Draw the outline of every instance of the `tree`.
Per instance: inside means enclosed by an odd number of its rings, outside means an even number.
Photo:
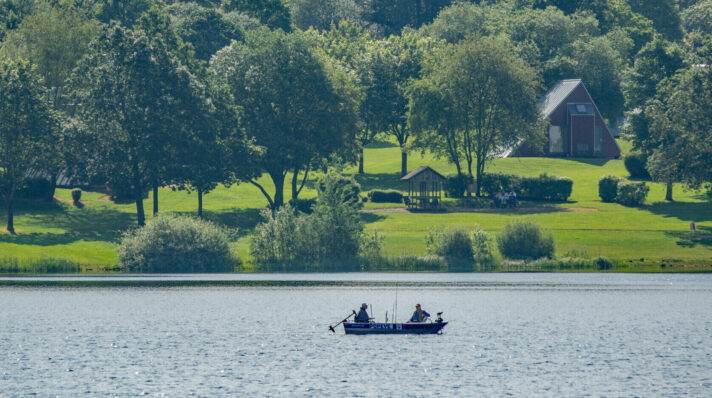
[[[371,0],[371,9],[369,13],[369,20],[381,28],[386,35],[400,34],[404,27],[409,26],[416,29],[425,23],[429,23],[438,16],[441,9],[450,5],[452,0]]]
[[[177,30],[183,40],[192,44],[195,51],[195,57],[200,60],[207,62],[217,51],[230,44],[232,40],[242,40],[244,36],[242,29],[238,26],[227,20],[222,13],[213,8],[195,7],[185,17],[180,19],[177,24]]]
[[[658,88],[655,100],[648,102],[645,112],[650,122],[650,139],[652,151],[648,161],[648,169],[654,180],[665,182],[679,181],[694,189],[699,188],[702,184],[712,182],[712,115],[707,111],[712,104],[712,72],[710,68],[693,66],[680,70],[677,74],[661,83]],[[668,184],[667,200],[672,200],[671,184]]]
[[[311,27],[321,31],[328,30],[333,26],[337,26],[343,21],[349,21],[354,23],[361,24],[364,11],[359,3],[355,0],[292,0],[290,3],[292,21],[296,27],[305,30]]]
[[[195,87],[200,85],[191,74],[159,40],[150,40],[142,30],[131,31],[121,26],[115,25],[104,30],[75,70],[72,79],[78,119],[86,122],[88,138],[94,144],[93,155],[96,160],[92,162],[99,173],[108,176],[108,186],[128,191],[136,202],[138,225],[142,227],[145,223],[143,200],[147,188],[156,186],[166,167],[174,167],[176,141],[183,139],[185,131],[183,122],[194,116],[189,112],[199,107],[194,103],[206,100]]]
[[[712,0],[703,0],[682,12],[682,20],[684,28],[688,32],[712,32]]]
[[[70,112],[71,105],[66,100],[66,82],[76,64],[82,57],[88,48],[89,43],[99,30],[97,21],[88,19],[79,11],[71,7],[47,6],[24,19],[21,25],[7,36],[0,51],[5,56],[29,60],[37,68],[37,72],[41,75],[47,94],[45,98],[54,110],[62,112]],[[53,158],[45,170],[51,177],[50,200],[54,194],[57,177],[65,166],[65,159],[72,149],[66,146],[64,137],[60,137],[53,150],[45,155]]]
[[[109,23],[115,21],[127,27],[132,27],[142,14],[150,9],[158,0],[95,0],[93,6],[97,18],[104,23]],[[91,4],[91,0],[86,2]],[[87,6],[92,5],[87,3]]]
[[[211,68],[220,76],[226,80],[237,103],[243,110],[243,125],[249,137],[253,137],[256,145],[264,148],[264,153],[256,160],[259,167],[270,176],[275,188],[274,194],[270,195],[263,186],[254,179],[250,180],[264,195],[273,209],[281,207],[284,202],[283,192],[286,175],[290,171],[295,174],[304,171],[306,175],[314,161],[336,154],[349,158],[355,151],[355,134],[357,126],[357,104],[353,97],[353,87],[348,78],[315,53],[315,45],[305,34],[298,32],[289,34],[264,29],[248,32],[245,43],[234,42],[228,47],[220,51],[211,61]],[[292,196],[299,195],[298,189]]]
[[[436,137],[422,141],[441,141],[440,147],[452,147],[467,163],[469,176],[473,176],[472,166],[474,161],[476,178],[480,182],[487,161],[499,151],[517,144],[521,140],[528,137],[534,138],[540,126],[540,115],[537,103],[539,79],[534,70],[514,54],[511,42],[501,38],[483,38],[475,42],[463,41],[454,45],[450,45],[429,60],[424,77],[415,83],[410,93],[410,124],[417,129],[419,135],[432,135]],[[438,109],[447,109],[445,121]],[[432,93],[438,94],[434,100],[424,97]],[[437,129],[444,127],[448,133],[444,136]],[[478,183],[477,196],[480,191]]]
[[[409,31],[400,36],[391,36],[387,40],[374,44],[367,61],[370,69],[369,79],[366,83],[366,100],[364,105],[369,124],[374,131],[381,132],[391,135],[397,140],[401,150],[401,177],[408,173],[407,161],[408,147],[411,132],[407,123],[408,103],[406,92],[409,83],[420,76],[421,64],[433,42],[427,39],[420,38],[414,31]]]
[[[222,5],[223,9],[228,12],[233,11],[239,11],[245,13],[251,17],[258,19],[261,23],[273,29],[280,29],[286,32],[290,31],[290,27],[291,19],[288,7],[280,0],[223,0]]]
[[[3,60],[0,64],[0,131],[0,190],[7,206],[7,229],[11,234],[15,234],[13,207],[16,190],[22,188],[28,169],[42,169],[46,164],[46,153],[52,152],[53,134],[56,130],[56,123],[44,97],[39,77],[27,61],[19,60]]]

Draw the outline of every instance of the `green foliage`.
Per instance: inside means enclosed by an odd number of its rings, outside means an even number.
[[[182,273],[205,272],[232,272],[236,264],[236,260],[231,256],[229,232],[212,223],[198,219],[183,216],[161,215],[154,218],[144,227],[125,233],[118,247],[119,261],[122,272],[145,273]]]
[[[687,32],[712,32],[712,0],[703,0],[685,10],[681,14],[683,26]]]
[[[250,250],[256,264],[264,269],[279,270],[294,270],[313,269],[344,261],[354,261],[359,253],[361,243],[366,241],[369,253],[373,254],[375,244],[380,242],[378,237],[365,238],[362,242],[362,227],[357,210],[358,204],[348,198],[352,193],[349,186],[341,184],[335,173],[331,172],[324,177],[320,188],[317,203],[311,214],[299,214],[291,206],[287,205],[275,211],[265,210],[261,213],[265,221],[256,227],[251,243]]]
[[[599,181],[598,186],[598,192],[599,196],[603,202],[614,202],[618,191],[618,185],[620,182],[620,178],[610,175],[602,177]]]
[[[639,206],[644,203],[650,188],[643,182],[635,183],[637,182],[630,182],[620,181],[617,186],[617,192],[615,201],[626,206]]]
[[[367,271],[386,271],[391,272],[395,271],[408,272],[439,272],[448,270],[448,264],[443,257],[435,255],[420,256],[412,255],[404,255],[400,256],[386,258],[382,257],[374,261],[369,261],[365,262],[362,270]]]
[[[15,257],[0,257],[0,274],[9,273],[47,274],[56,273],[60,274],[77,273],[82,271],[80,265],[72,261],[64,259],[52,258],[24,259],[19,259]]]
[[[594,267],[599,271],[610,270],[613,268],[613,263],[609,260],[604,257],[597,257],[593,262]]]
[[[625,167],[629,174],[631,178],[649,179],[650,175],[646,169],[647,157],[645,154],[638,152],[632,152],[624,156],[624,163]]]
[[[240,11],[258,20],[263,24],[273,29],[280,29],[286,32],[290,31],[290,16],[289,9],[282,0],[222,0],[222,7],[226,12],[235,11]]]
[[[362,17],[365,11],[362,3],[355,0],[291,0],[289,4],[293,24],[298,28],[304,30],[311,28],[319,30],[328,30],[333,26],[337,26],[343,21],[350,21],[359,24],[363,23]]]
[[[517,195],[518,199],[524,199],[544,201],[566,201],[571,195],[573,188],[573,182],[570,178],[564,177],[550,176],[546,174],[542,174],[538,177],[522,177],[514,175],[499,173],[487,173],[482,176],[480,184],[480,188],[491,197],[506,192],[514,191]]]
[[[39,200],[50,200],[53,193],[51,184],[49,180],[45,178],[40,177],[36,178],[26,179],[22,187],[15,194],[17,198]]]
[[[303,213],[310,214],[313,212],[313,209],[316,204],[317,200],[316,198],[311,198],[307,199],[289,199],[289,205],[296,210]]]
[[[71,192],[72,200],[73,198],[74,203],[79,203],[81,199],[82,194],[82,190],[79,188],[73,188]]]
[[[432,228],[427,231],[426,238],[426,249],[428,253],[443,257],[448,264],[450,270],[470,270],[474,261],[474,253],[472,237],[467,231],[461,228],[448,228],[442,229]]]
[[[455,198],[460,198],[464,197],[465,193],[468,189],[468,185],[472,183],[474,180],[472,177],[465,174],[455,174],[447,176],[443,186],[445,193],[448,197]]]
[[[347,205],[357,209],[362,207],[361,198],[361,185],[355,180],[353,176],[345,176],[332,171],[319,181],[318,185],[318,189],[321,195],[321,199],[322,203],[324,199],[324,195],[343,195],[343,200]],[[334,192],[327,192],[328,189]],[[333,186],[328,186],[333,183]]]
[[[544,257],[552,258],[554,253],[554,244],[553,235],[548,231],[531,221],[514,220],[505,225],[497,236],[497,242],[500,253],[505,257],[511,259],[532,260]]]
[[[472,241],[473,257],[476,264],[485,269],[494,265],[494,258],[491,239],[488,233],[480,228],[477,224],[472,234]]]
[[[403,193],[399,191],[391,190],[372,190],[368,192],[368,201],[375,203],[403,203]]]
[[[195,58],[206,62],[219,50],[230,44],[231,40],[236,40],[241,41],[244,37],[244,33],[240,27],[233,22],[225,18],[224,14],[215,9],[200,7],[195,7],[184,17],[179,20],[177,24],[177,30],[183,40],[192,44],[195,51]]]

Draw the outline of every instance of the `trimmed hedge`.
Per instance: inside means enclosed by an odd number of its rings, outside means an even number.
[[[82,194],[82,190],[79,188],[74,188],[73,190],[72,188],[71,194],[72,198],[75,203],[79,202],[81,199]]]
[[[624,158],[624,163],[625,167],[629,174],[631,178],[650,179],[650,175],[646,168],[647,160],[647,156],[641,153],[628,153]]]
[[[617,195],[618,185],[620,181],[620,178],[611,175],[607,175],[599,180],[599,196],[603,202],[614,202]]]
[[[456,198],[460,198],[464,197],[464,195],[468,188],[468,184],[472,183],[473,179],[469,176],[464,174],[460,175],[456,174],[451,174],[446,176],[443,188],[447,197]]]
[[[546,174],[542,174],[538,177],[523,177],[515,175],[496,173],[483,174],[480,186],[482,190],[492,197],[502,192],[508,192],[512,190],[517,193],[518,199],[523,199],[543,201],[566,201],[570,196],[572,192],[573,182],[570,178],[564,177],[550,176]]]
[[[400,191],[392,190],[373,190],[368,192],[368,200],[375,203],[403,203],[403,195]]]
[[[26,180],[25,181],[24,186],[20,189],[16,191],[15,196],[16,198],[27,199],[42,199],[46,200],[52,197],[52,192],[50,181],[44,178],[31,178]]]
[[[637,182],[619,182],[617,188],[616,202],[617,202],[626,206],[638,206],[644,203],[650,188],[643,182],[635,183]]]

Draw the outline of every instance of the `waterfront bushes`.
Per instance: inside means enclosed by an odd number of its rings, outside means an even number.
[[[237,262],[231,254],[230,245],[229,231],[210,222],[186,216],[161,215],[151,220],[145,227],[128,232],[123,236],[118,248],[120,268],[124,272],[155,273],[232,272]]]
[[[488,234],[477,226],[474,231],[470,232],[460,228],[447,228],[443,229],[433,228],[429,230],[426,235],[426,249],[429,254],[442,258],[448,266],[448,270],[453,271],[469,271],[473,270],[473,266],[479,266],[482,270],[492,266],[494,262],[494,258]]]
[[[510,259],[531,260],[545,257],[552,258],[554,254],[554,244],[553,235],[548,231],[531,221],[515,220],[505,225],[497,236],[497,243],[499,250],[503,257]]]
[[[64,259],[50,258],[26,259],[19,259],[15,257],[4,257],[0,259],[0,274],[30,273],[33,274],[56,273],[77,273],[82,271],[80,265],[72,261]]]

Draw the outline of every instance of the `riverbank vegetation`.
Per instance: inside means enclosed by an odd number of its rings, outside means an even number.
[[[709,194],[712,177],[712,119],[705,106],[712,102],[712,36],[705,28],[706,0],[679,3],[671,0],[589,2],[535,1],[420,1],[414,2],[331,0],[180,1],[176,0],[88,1],[4,0],[0,6],[0,195],[7,217],[7,230],[0,233],[0,258],[7,258],[7,272],[66,270],[147,270],[157,264],[129,266],[129,258],[172,257],[160,249],[181,246],[140,234],[161,235],[155,228],[194,215],[213,224],[186,219],[195,229],[237,230],[227,235],[211,234],[222,256],[215,264],[221,271],[231,269],[226,252],[240,259],[238,270],[549,270],[712,270],[712,211]],[[581,79],[609,128],[624,135],[618,143],[627,159],[581,158],[503,158],[521,144],[539,154],[549,140],[538,102],[547,89],[570,77]],[[408,188],[400,179],[416,166],[429,165],[445,175],[445,196],[427,202],[438,211],[409,211],[401,201]],[[541,253],[517,256],[502,246],[514,220],[545,230]],[[175,239],[193,236],[176,223]]]

